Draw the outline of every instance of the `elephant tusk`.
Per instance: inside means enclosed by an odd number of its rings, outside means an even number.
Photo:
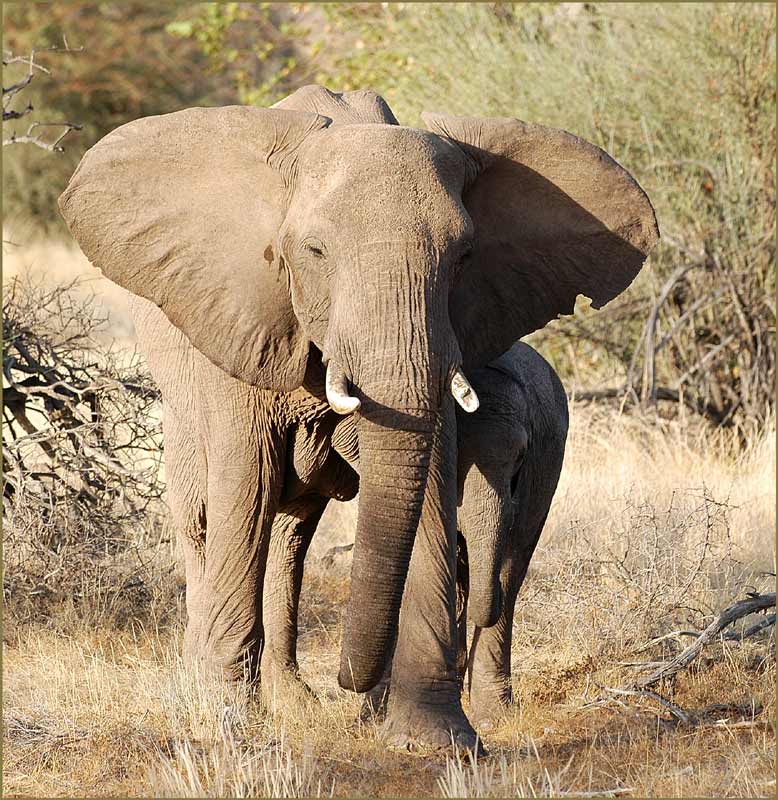
[[[327,399],[330,406],[336,413],[343,415],[348,415],[359,409],[361,405],[361,401],[357,398],[350,395],[348,391],[347,379],[343,370],[335,366],[333,361],[329,361],[327,365],[325,386]]]
[[[468,413],[472,413],[478,410],[480,402],[475,391],[465,376],[461,369],[457,368],[452,377],[450,386],[452,395],[460,406]]]

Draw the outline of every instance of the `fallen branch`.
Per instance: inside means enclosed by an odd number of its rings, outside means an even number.
[[[609,696],[587,705],[600,706],[609,698],[624,706],[618,699],[619,696],[631,696],[654,701],[670,712],[676,723],[690,728],[705,725],[734,727],[755,727],[759,723],[754,719],[761,714],[765,707],[755,701],[747,704],[714,704],[698,710],[686,710],[654,691],[646,689],[633,689],[604,687],[603,691]],[[665,726],[672,725],[673,721],[660,718],[660,722]],[[732,720],[739,717],[737,721]]]
[[[637,685],[641,687],[647,687],[675,674],[689,665],[701,652],[705,645],[709,644],[722,630],[738,620],[753,613],[775,607],[777,595],[773,592],[761,595],[754,593],[747,599],[739,601],[724,610],[717,620],[710,624],[695,641],[686,648],[676,657],[645,677],[638,680]]]
[[[633,653],[637,654],[646,650],[660,643],[669,639],[678,639],[683,636],[690,637],[698,637],[701,633],[697,631],[681,630],[679,629],[654,638],[634,650]]]
[[[740,641],[753,636],[775,624],[777,614],[773,613],[747,628],[744,632],[740,633],[729,631],[721,635],[723,640],[730,641]],[[654,638],[634,649],[632,654],[638,654],[668,639],[680,640],[681,637],[699,638],[705,632],[696,630],[683,630],[679,629]],[[649,661],[640,662],[636,661],[618,661],[617,664],[624,666],[642,666],[647,669],[651,666],[663,666],[668,662],[662,661],[657,662]]]
[[[687,726],[695,726],[710,720],[711,716],[733,712],[742,715],[750,711],[753,718],[763,710],[761,705],[752,705],[747,709],[741,706],[716,704],[700,711],[687,711],[656,692],[646,688],[665,678],[671,677],[689,665],[716,636],[734,622],[751,614],[776,607],[776,592],[761,594],[749,591],[748,598],[737,602],[727,608],[701,633],[679,630],[655,638],[638,648],[635,652],[641,652],[651,646],[671,638],[694,635],[696,640],[672,660],[656,664],[649,662],[618,662],[623,666],[642,668],[658,667],[649,675],[636,680],[633,686],[614,688],[601,686],[602,692],[598,698],[584,704],[583,709],[601,707],[609,702],[615,702],[622,706],[627,707],[618,697],[631,696],[653,700],[669,711],[678,722]],[[740,634],[732,632],[722,636],[722,640],[741,641],[775,624],[776,614],[772,613],[750,626]],[[727,720],[716,719],[713,724],[724,724]],[[664,725],[670,724],[668,720],[663,720]]]
[[[777,614],[773,613],[768,615],[763,619],[747,628],[743,633],[739,633],[730,631],[723,635],[723,639],[734,641],[741,641],[752,636],[769,627],[775,624]]]
[[[605,690],[608,694],[624,696],[634,696],[651,699],[657,702],[669,711],[682,724],[690,726],[694,724],[692,716],[678,705],[673,703],[654,691],[643,689],[607,688]]]

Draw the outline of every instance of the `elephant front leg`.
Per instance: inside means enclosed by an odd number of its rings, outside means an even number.
[[[224,425],[224,411],[214,420],[208,441],[207,464],[206,535],[202,571],[194,592],[188,592],[187,606],[189,614],[186,637],[187,653],[201,662],[208,671],[232,680],[245,679],[253,682],[258,676],[263,633],[262,618],[262,590],[271,526],[278,507],[283,444],[273,444],[262,410],[255,406],[250,410],[257,417],[254,426],[236,412]]]
[[[270,530],[273,515],[272,498],[261,496],[261,482],[255,474],[252,479],[236,467],[230,469],[225,466],[218,471],[220,479],[209,484],[205,557],[201,578],[188,603],[189,617],[186,638],[188,652],[201,660],[208,669],[229,679],[243,679],[254,681],[258,676],[263,633],[261,592]],[[233,489],[229,492],[225,483]]]
[[[304,561],[314,533],[327,504],[327,499],[318,496],[300,498],[276,515],[272,528],[263,594],[263,611],[264,641],[261,662],[261,685],[264,699],[273,708],[278,700],[287,706],[290,697],[302,702],[312,699],[313,693],[300,677],[297,659],[298,611],[304,568]]]
[[[386,720],[382,732],[390,746],[401,748],[422,747],[449,747],[453,744],[473,749],[478,747],[476,733],[462,710],[460,687],[457,672],[456,569],[456,430],[451,401],[447,398],[437,432],[420,525],[415,542],[401,611],[397,643],[392,664],[391,686]]]

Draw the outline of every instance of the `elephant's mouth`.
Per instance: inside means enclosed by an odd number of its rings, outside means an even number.
[[[345,371],[333,360],[329,360],[327,364],[325,386],[327,400],[331,408],[338,414],[347,415],[359,410],[361,406],[361,400],[349,393],[348,381]],[[456,401],[467,413],[474,413],[479,407],[480,403],[477,395],[461,368],[457,367],[453,370],[449,383],[449,390]]]

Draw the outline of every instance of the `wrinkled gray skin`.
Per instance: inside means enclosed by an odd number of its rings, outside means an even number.
[[[284,483],[286,433],[276,393],[297,391],[313,372],[322,380],[322,358],[362,404],[355,419],[360,457],[360,503],[338,681],[345,688],[366,692],[381,679],[395,637],[402,598],[416,622],[412,636],[397,639],[388,722],[395,734],[419,742],[473,744],[475,733],[462,712],[456,668],[455,570],[456,550],[456,419],[449,389],[456,369],[476,370],[561,313],[571,313],[578,293],[587,295],[596,309],[629,286],[659,236],[651,204],[632,177],[601,150],[567,133],[509,118],[464,118],[424,115],[428,131],[399,126],[384,101],[369,91],[336,95],[320,87],[306,87],[272,109],[245,107],[191,109],[130,122],[105,137],[86,154],[60,199],[61,212],[87,257],[111,280],[154,304],[201,355],[188,361],[167,361],[165,336],[151,343],[160,352],[155,374],[169,374],[166,448],[175,472],[199,471],[201,492],[176,501],[181,526],[206,534],[192,540],[187,640],[202,660],[234,674],[261,644],[262,586],[271,529]],[[240,382],[226,388],[218,369]]]
[[[511,680],[511,639],[515,602],[548,514],[562,467],[568,424],[567,398],[558,377],[549,364],[529,346],[520,342],[487,367],[473,372],[472,378],[482,404],[478,414],[458,417],[459,552],[457,578],[458,596],[458,673],[463,679],[467,667],[471,719],[478,730],[488,730],[512,703]],[[466,627],[469,604],[470,622],[476,626],[468,653]]]
[[[488,730],[511,704],[511,634],[515,602],[546,519],[562,467],[568,424],[567,398],[557,375],[548,363],[528,345],[519,342],[488,366],[471,372],[471,382],[482,404],[476,415],[457,411],[458,561],[457,570],[458,674],[463,684],[467,670],[471,720],[479,730]],[[296,650],[297,610],[305,553],[319,515],[312,512],[306,523],[299,524],[302,534],[297,541],[291,527],[274,525],[270,546],[288,554],[286,562],[276,561],[281,573],[268,572],[264,587],[277,586],[286,593],[287,603],[278,606],[284,615],[281,619],[265,617],[266,648],[276,637],[284,642],[288,658],[284,666],[289,686],[297,674]],[[368,695],[366,711],[384,713],[391,673],[388,669],[381,681]],[[412,636],[414,619],[401,609],[399,638]],[[467,647],[467,599],[471,599],[471,622],[475,627],[471,647]],[[334,459],[326,465],[329,470],[334,468]],[[301,441],[301,450],[311,449]]]
[[[163,424],[168,503],[185,561],[188,618],[184,646],[188,657],[201,658],[228,677],[258,678],[260,656],[267,675],[289,668],[288,630],[273,630],[272,621],[288,614],[283,586],[301,580],[288,565],[304,558],[312,533],[329,499],[347,500],[356,496],[359,476],[333,448],[333,433],[346,422],[354,439],[353,422],[335,414],[315,393],[323,394],[323,386],[310,369],[307,382],[315,394],[303,387],[288,394],[257,389],[231,377],[204,357],[152,302],[132,296],[130,305],[138,339],[163,398]],[[271,621],[270,636],[263,636],[263,616]],[[271,582],[266,573],[284,578]],[[346,436],[337,437],[345,448]]]

